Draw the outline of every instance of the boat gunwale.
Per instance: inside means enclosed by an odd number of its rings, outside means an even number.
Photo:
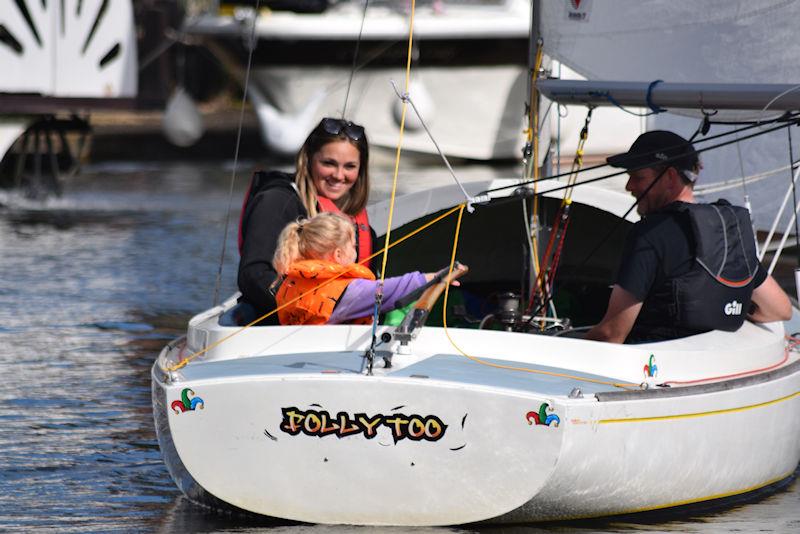
[[[779,368],[745,377],[740,377],[712,383],[654,389],[631,390],[599,392],[594,394],[599,402],[617,402],[658,398],[680,397],[725,391],[761,384],[779,379],[800,372],[800,358]]]

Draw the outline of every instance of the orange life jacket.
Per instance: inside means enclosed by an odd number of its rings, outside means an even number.
[[[327,260],[301,260],[292,264],[276,295],[276,301],[279,307],[299,297],[301,297],[277,312],[281,325],[322,325],[328,322],[336,304],[349,283],[358,278],[362,279],[375,280],[373,273],[367,268],[359,264],[341,265]],[[350,322],[356,324],[372,324],[372,316],[368,316]],[[328,280],[342,274],[334,280]]]
[[[353,221],[356,229],[357,261],[363,264],[365,259],[369,257],[372,253],[372,242],[368,217],[366,209],[364,209],[353,217],[341,212],[334,202],[329,199],[318,196],[317,200],[321,211],[337,213]]]

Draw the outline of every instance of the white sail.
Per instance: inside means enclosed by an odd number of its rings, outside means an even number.
[[[793,61],[800,56],[800,41],[796,34],[796,25],[800,12],[800,3],[789,0],[604,0],[540,1],[541,31],[548,54],[590,79],[643,81],[736,83],[746,81],[757,81],[761,83],[791,83],[800,81],[800,62]]]
[[[789,89],[800,84],[800,43],[794,27],[800,15],[800,2],[781,0],[708,0],[701,2],[690,0],[564,0],[540,2],[540,29],[546,53],[592,81],[649,82],[663,80],[657,87],[673,83],[784,84]],[[783,196],[775,191],[787,188],[791,175],[788,169],[789,157],[787,131],[780,131],[704,153],[700,156],[704,166],[698,190],[711,189],[706,199],[724,197],[736,203],[743,203],[745,193],[751,198],[757,228],[768,228]],[[702,112],[675,107],[668,112],[647,116],[647,129],[670,129],[688,138],[697,130]],[[757,118],[768,116],[768,110],[751,105],[748,112],[721,112],[712,118]],[[734,184],[726,190],[719,185],[733,179],[762,174],[769,175],[759,182]],[[800,134],[794,134],[795,160],[800,153]],[[733,127],[714,126],[710,134],[719,134]],[[702,137],[697,137],[698,148],[703,148]]]

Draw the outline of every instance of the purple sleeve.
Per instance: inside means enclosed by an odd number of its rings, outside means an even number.
[[[379,281],[356,279],[349,284],[340,299],[327,323],[330,324],[339,324],[355,319],[372,315],[374,313],[375,293]],[[398,277],[392,277],[384,280],[383,297],[381,308],[381,312],[391,310],[398,299],[426,283],[425,276],[419,272],[411,272]]]

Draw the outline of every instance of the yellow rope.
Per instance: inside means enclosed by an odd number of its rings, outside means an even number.
[[[590,107],[583,127],[579,135],[579,141],[570,171],[570,175],[567,181],[568,186],[564,192],[563,203],[567,204],[571,202],[571,195],[574,187],[577,181],[577,175],[583,165],[583,157],[585,144],[588,138],[588,132],[592,114],[594,108]]]
[[[385,278],[386,267],[388,258],[388,252],[395,201],[398,174],[403,140],[404,130],[407,108],[407,102],[404,98],[402,101],[402,111],[399,129],[399,135],[394,168],[388,220],[387,221],[387,229],[385,239],[384,253],[380,272],[380,278],[381,286]],[[407,59],[405,82],[405,95],[409,93],[411,64],[413,44],[413,34],[415,7],[415,0],[412,0],[409,27],[409,33]]]
[[[391,229],[396,195],[397,179],[399,172],[399,166],[404,130],[405,119],[407,110],[407,102],[403,99],[401,121],[399,129],[399,136],[394,169],[387,228],[384,247],[361,262],[362,263],[383,253],[382,263],[380,273],[380,282],[384,283],[388,254],[388,250],[393,246],[401,242],[453,212],[458,208],[456,207],[394,243],[390,244]],[[344,274],[343,272],[321,284],[312,290],[301,295],[265,314],[202,350],[194,353],[183,359],[177,364],[169,367],[165,370],[172,371],[182,368],[190,361],[273,314],[302,298],[308,293],[326,285]],[[409,93],[411,64],[413,45],[413,33],[415,9],[415,0],[412,0],[409,27],[408,52],[405,81],[405,94]]]
[[[532,76],[531,89],[531,99],[528,134],[528,141],[533,143],[532,161],[529,162],[528,169],[526,173],[526,179],[530,180],[531,176],[530,168],[532,164],[533,176],[533,196],[531,221],[537,222],[539,201],[537,192],[538,188],[538,181],[540,177],[540,171],[538,166],[539,152],[539,147],[538,142],[539,138],[538,95],[537,83],[539,71],[543,60],[543,43],[539,42]],[[533,232],[531,241],[532,245],[533,267],[532,277],[538,278],[540,267],[539,261],[537,233],[538,233],[538,222],[537,224],[537,232]]]
[[[207,347],[191,354],[176,364],[165,368],[164,371],[174,371],[183,367],[191,361],[199,356],[220,345],[224,342],[256,324],[307,295],[311,292],[331,282],[346,273],[341,273],[323,282],[318,286],[308,291],[286,303],[266,313],[213,343]],[[395,241],[387,246],[391,248],[403,242],[450,215],[460,208],[463,205],[459,205],[438,216],[430,221]],[[361,262],[366,262],[384,252],[384,248],[377,251]]]
[[[796,398],[800,395],[800,391],[773,400],[749,405],[731,408],[700,412],[648,417],[640,417],[613,419],[602,419],[597,422],[600,424],[609,424],[639,422],[647,422],[669,420],[693,418],[746,411],[771,405]]]
[[[526,372],[536,374],[572,379],[579,381],[606,385],[614,387],[627,389],[640,387],[636,384],[628,383],[619,383],[584,377],[580,377],[563,373],[539,370],[521,367],[510,366],[486,361],[468,354],[457,345],[450,335],[447,325],[447,307],[449,292],[449,283],[445,288],[444,302],[443,307],[443,329],[447,338],[453,347],[466,358],[476,363],[490,367],[514,371]],[[462,217],[465,204],[459,206],[459,213],[454,238],[448,275],[453,271],[459,238]]]

